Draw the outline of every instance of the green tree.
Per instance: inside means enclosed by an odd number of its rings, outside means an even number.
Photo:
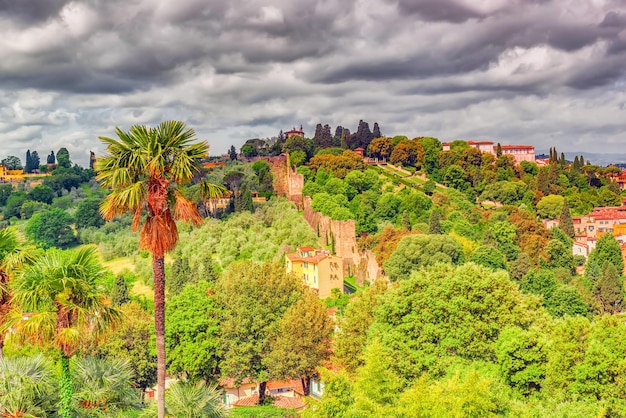
[[[363,365],[363,359],[361,355],[367,343],[367,332],[374,319],[374,310],[381,300],[381,295],[387,290],[387,284],[382,280],[376,280],[374,284],[361,293],[351,299],[340,322],[340,326],[335,339],[335,345],[334,354],[339,362],[346,367],[349,372],[355,372],[357,368]]]
[[[523,252],[519,254],[517,259],[510,262],[509,265],[509,272],[512,278],[519,281],[528,273],[532,266],[531,259],[526,253]]]
[[[112,333],[107,336],[106,340],[90,348],[89,354],[110,360],[123,359],[129,363],[133,373],[132,381],[134,386],[142,392],[156,383],[156,349],[152,316],[135,302],[130,302],[120,307],[124,320]]]
[[[129,295],[129,291],[123,274],[117,274],[114,285],[111,292],[111,304],[116,307],[119,307],[124,304],[130,301]]]
[[[322,368],[321,376],[325,383],[324,391],[320,403],[303,412],[303,417],[308,418],[341,418],[350,416],[348,412],[354,402],[352,383],[353,379],[346,371],[341,370],[334,373]]]
[[[567,199],[565,199],[563,205],[561,213],[559,219],[559,227],[568,237],[573,238],[575,237],[575,231],[572,218],[570,213],[568,204]]]
[[[500,370],[507,384],[518,390],[524,395],[529,395],[534,392],[539,392],[542,388],[546,373],[547,353],[548,348],[546,337],[536,330],[527,330],[517,327],[512,327],[504,330],[500,333],[496,346],[496,353]]]
[[[561,214],[565,199],[559,195],[551,195],[543,197],[536,205],[538,215],[542,217],[542,218],[555,219]]]
[[[7,199],[5,207],[3,214],[3,219],[9,219],[12,217],[21,217],[21,206],[26,202],[27,198],[26,193],[19,191],[17,192],[13,192]]]
[[[60,352],[61,362],[60,395],[59,415],[63,418],[71,418],[73,386],[70,370],[70,358],[77,353],[86,341],[103,333],[113,324],[120,321],[120,312],[110,307],[98,282],[105,273],[99,263],[96,250],[90,246],[75,251],[49,250],[32,264],[24,268],[20,274],[14,279],[12,287],[14,307],[10,314],[9,323],[19,341],[43,347],[52,347]],[[25,312],[31,313],[29,320],[22,320]]]
[[[621,253],[621,249],[619,243],[612,234],[606,233],[597,241],[596,248],[591,251],[588,258],[586,269],[589,270],[596,268],[600,272],[605,261],[607,261],[614,265],[618,272],[622,272],[624,269],[624,264]]]
[[[102,217],[99,210],[101,202],[101,200],[97,198],[88,198],[83,200],[79,203],[75,213],[74,214],[75,223],[77,228],[81,228],[94,227],[98,228],[103,225],[104,225],[105,221]]]
[[[390,366],[390,356],[386,349],[379,341],[375,339],[366,347],[364,354],[364,364],[358,371],[354,386],[354,403],[351,409],[351,413],[355,416],[381,417],[387,416],[390,410],[396,402],[398,398],[398,394],[402,388],[402,384],[401,380]]]
[[[549,299],[545,303],[546,308],[552,315],[560,317],[566,315],[574,316],[575,315],[581,315],[586,316],[589,312],[589,307],[582,298],[577,289],[568,285],[561,285],[556,288]]]
[[[56,158],[58,167],[65,168],[71,168],[71,164],[69,152],[64,146],[57,151]]]
[[[602,308],[603,312],[612,314],[620,311],[624,305],[624,282],[622,277],[613,264],[608,261],[605,261],[602,267],[602,275],[598,281],[596,282],[593,290],[597,301],[599,302]]]
[[[317,367],[322,366],[324,361],[328,360],[330,353],[330,338],[334,325],[327,312],[325,306],[312,291],[306,290],[301,299],[287,309],[280,321],[280,328],[276,339],[272,346],[272,350],[267,360],[268,367],[272,375],[280,379],[301,379],[305,395],[309,395],[309,378],[315,374]]]
[[[32,189],[28,195],[28,198],[31,200],[48,204],[52,204],[54,197],[56,197],[53,191],[50,187],[43,185],[38,185]]]
[[[51,208],[49,211],[36,213],[28,222],[25,229],[25,233],[32,241],[45,248],[57,247],[62,248],[66,248],[75,243],[76,238],[71,227],[73,220],[70,214],[60,208]]]
[[[441,234],[441,227],[440,223],[441,219],[441,214],[437,208],[433,208],[431,211],[429,218],[429,228],[428,233],[431,234]]]
[[[520,288],[525,292],[543,296],[544,300],[544,304],[553,294],[557,287],[556,279],[552,271],[545,269],[538,270],[530,270],[523,278],[520,284]]]
[[[470,257],[470,261],[483,266],[488,267],[492,269],[506,269],[506,265],[503,254],[495,248],[491,246],[486,246],[484,245],[479,247],[472,253]]]
[[[391,256],[384,264],[385,271],[392,281],[404,280],[409,278],[411,272],[416,271],[424,267],[439,263],[459,264],[463,262],[464,258],[462,249],[458,242],[451,237],[446,235],[409,235],[401,239],[396,249]]]
[[[172,264],[171,275],[170,279],[166,283],[166,289],[169,296],[176,296],[182,291],[186,284],[197,278],[193,278],[188,258],[178,254],[175,258]]]
[[[15,156],[8,156],[0,161],[0,164],[4,165],[7,169],[12,170],[22,170],[23,168],[22,163],[19,157]]]
[[[369,145],[368,148],[369,153],[372,157],[385,159],[389,157],[393,148],[392,139],[384,137],[380,137],[372,140]]]
[[[380,338],[383,345],[388,351],[390,367],[404,379],[415,379],[425,371],[436,375],[444,370],[451,362],[461,359],[488,361],[495,358],[495,344],[501,330],[509,326],[517,326],[526,329],[541,316],[537,311],[538,300],[520,293],[516,284],[509,280],[507,273],[503,271],[494,271],[472,263],[456,267],[452,265],[440,264],[414,272],[410,279],[401,281],[397,286],[388,290],[383,301],[375,311],[375,321],[369,333]]]
[[[292,166],[298,167],[302,165],[306,162],[307,156],[305,152],[301,150],[294,150],[296,151],[292,151],[289,155],[289,161]]]
[[[428,196],[432,196],[436,189],[436,183],[433,181],[429,179],[424,185],[424,193],[428,195]]]
[[[548,257],[547,262],[547,266],[550,268],[564,268],[573,273],[574,267],[574,259],[571,248],[563,244],[560,240],[552,239],[549,242],[545,250]]]
[[[202,380],[207,382],[215,380],[218,372],[219,356],[219,321],[220,313],[211,286],[205,281],[201,281],[196,284],[186,286],[180,294],[169,299],[166,311],[166,343],[169,354],[168,367],[171,373],[176,373],[184,376],[186,380],[194,382]]]
[[[196,142],[195,132],[180,121],[165,121],[155,128],[134,125],[127,133],[116,127],[118,140],[105,137],[99,137],[107,146],[107,155],[97,160],[95,167],[98,172],[98,179],[104,187],[110,187],[112,191],[101,204],[102,217],[109,220],[116,216],[128,212],[134,213],[132,229],[136,231],[143,220],[143,226],[140,233],[140,248],[149,251],[152,255],[154,290],[154,304],[157,353],[158,417],[165,418],[165,371],[166,365],[165,342],[165,283],[164,254],[174,249],[178,240],[177,219],[198,224],[202,221],[196,205],[181,193],[180,188],[191,181],[199,171],[199,163],[208,153],[207,142]],[[199,185],[202,199],[221,196],[226,192],[221,186],[203,182]]]
[[[221,347],[224,359],[221,363],[222,374],[240,381],[247,378],[260,382],[259,397],[259,405],[264,403],[266,384],[272,377],[267,361],[273,347],[273,343],[279,334],[281,319],[286,311],[302,297],[303,290],[301,280],[294,276],[286,273],[282,264],[268,262],[261,264],[246,262],[231,265],[227,271],[218,279],[216,291],[222,312],[221,327]]]

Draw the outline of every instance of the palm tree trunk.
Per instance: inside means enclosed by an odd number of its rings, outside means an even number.
[[[69,357],[65,353],[61,352],[61,365],[62,371],[60,389],[60,403],[59,414],[61,418],[72,418],[72,409],[71,407],[73,394],[73,390],[70,369],[70,364]]]
[[[155,331],[156,337],[157,359],[157,394],[158,418],[165,418],[165,387],[166,365],[165,338],[165,285],[164,256],[153,255],[154,300]]]

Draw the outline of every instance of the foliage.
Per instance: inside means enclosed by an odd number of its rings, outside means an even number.
[[[341,319],[339,330],[335,338],[334,354],[338,362],[346,367],[349,372],[355,372],[357,368],[363,365],[363,359],[361,355],[367,343],[367,332],[370,326],[374,321],[374,310],[382,300],[382,296],[387,288],[387,284],[382,280],[376,280],[374,284],[353,298],[347,306],[344,317]]]
[[[206,281],[201,281],[194,285],[187,285],[180,294],[169,299],[166,309],[166,346],[169,354],[168,367],[170,373],[178,373],[194,383],[201,380],[208,381],[216,378],[218,371],[219,356],[218,352],[219,344],[219,318],[220,314],[212,289]]]
[[[322,365],[329,357],[330,337],[334,327],[333,321],[329,317],[325,306],[312,291],[308,290],[303,293],[302,298],[288,308],[280,320],[280,328],[277,336],[272,345],[272,351],[267,359],[268,368],[275,377],[282,380],[289,378],[294,379],[312,376],[318,366]]]
[[[16,156],[8,156],[0,161],[0,165],[1,164],[8,168],[6,169],[13,170],[21,170],[23,167],[20,158]]]
[[[104,225],[105,221],[102,217],[99,209],[101,202],[101,200],[97,198],[88,198],[83,200],[79,203],[75,213],[74,214],[75,223],[77,228],[98,227]]]
[[[451,237],[444,235],[410,235],[401,239],[396,249],[389,259],[384,264],[385,271],[392,281],[408,279],[412,271],[416,271],[424,267],[440,263],[460,264],[464,261],[462,249],[458,243]]]
[[[114,285],[111,291],[111,305],[118,307],[130,301],[129,294],[129,290],[125,278],[123,274],[118,274],[115,279]]]
[[[28,222],[25,229],[25,233],[31,240],[45,248],[56,247],[65,248],[75,243],[76,238],[71,227],[73,220],[71,216],[64,210],[57,208],[51,208],[50,211],[35,213]]]
[[[562,196],[558,195],[551,195],[541,198],[536,206],[537,212],[542,218],[557,219],[561,213],[565,200]]]
[[[194,384],[183,382],[176,382],[170,386],[165,395],[166,402],[165,417],[188,418],[224,418],[228,416],[228,411],[221,401],[222,394],[220,389],[215,385],[208,386],[202,383]],[[157,416],[157,411],[154,405],[144,410],[140,415],[141,418],[152,418]]]
[[[268,366],[267,361],[273,349],[273,343],[279,335],[281,319],[289,307],[296,303],[302,296],[303,289],[299,278],[286,273],[282,264],[268,262],[261,264],[250,262],[232,264],[218,280],[216,290],[219,305],[222,311],[221,322],[221,349],[224,357],[221,363],[222,374],[240,381],[245,378],[250,378],[260,382],[267,382],[272,376],[272,372]],[[259,403],[263,402],[264,393],[261,393]]]
[[[53,378],[52,367],[42,354],[34,356],[28,357],[0,358],[0,415],[4,417],[43,417],[51,415],[57,398],[57,389]]]
[[[500,333],[496,346],[496,353],[501,372],[506,382],[525,396],[541,390],[546,372],[547,354],[547,342],[545,336],[536,330],[527,330],[517,327],[512,327],[504,330]]]
[[[74,397],[74,409],[78,416],[83,417],[110,416],[123,410],[138,407],[140,403],[139,392],[132,385],[133,372],[130,365],[126,360],[120,359],[105,360],[92,357],[76,358],[72,365],[73,375],[73,382],[75,386]]]
[[[612,263],[605,261],[602,268],[602,275],[595,285],[593,291],[604,312],[611,314],[621,311],[624,305],[624,280]]]
[[[31,190],[28,195],[28,198],[31,200],[48,204],[51,204],[55,196],[53,190],[49,186],[43,185],[38,185]]]
[[[617,240],[609,233],[607,233],[598,239],[596,246],[589,255],[587,265],[587,269],[593,268],[592,266],[602,267],[605,261],[607,261],[614,265],[618,272],[622,272],[624,269],[624,262],[622,258],[620,246]]]
[[[567,199],[565,199],[563,205],[561,213],[559,219],[559,227],[568,237],[573,238],[575,237],[575,230],[572,218],[569,209],[569,205]]]
[[[506,265],[503,254],[495,248],[491,246],[486,246],[484,245],[477,248],[471,255],[469,261],[473,262],[480,265],[494,269],[506,269]]]
[[[412,274],[411,278],[400,282],[398,286],[389,290],[384,300],[375,311],[375,321],[370,330],[370,335],[379,337],[390,354],[389,363],[400,376],[407,379],[417,378],[423,372],[440,373],[453,358],[462,358],[472,360],[495,360],[495,343],[502,329],[508,326],[518,326],[525,330],[541,316],[537,310],[538,301],[521,294],[514,283],[510,281],[506,272],[491,270],[471,263],[459,267],[442,264],[438,264]]]
[[[156,350],[154,336],[154,328],[151,315],[140,307],[136,302],[131,302],[119,307],[124,319],[114,331],[107,336],[106,340],[90,348],[89,354],[108,360],[122,359],[128,362],[132,370],[132,381],[134,386],[142,391],[156,384]]]

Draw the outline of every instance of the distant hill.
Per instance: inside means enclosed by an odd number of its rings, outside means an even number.
[[[626,153],[601,153],[579,152],[564,152],[565,156],[568,161],[573,161],[576,156],[584,155],[585,161],[590,161],[592,164],[600,166],[607,166],[613,164],[626,164]],[[544,154],[549,155],[549,150],[537,150],[535,155]]]

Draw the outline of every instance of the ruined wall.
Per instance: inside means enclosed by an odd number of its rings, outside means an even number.
[[[376,261],[375,256],[370,250],[359,251],[356,238],[355,220],[350,220],[338,221],[313,210],[311,206],[312,199],[306,195],[303,199],[304,211],[303,215],[306,220],[313,230],[317,232],[322,243],[329,246],[334,245],[335,253],[344,260],[344,271],[357,277],[357,283],[362,285],[365,280],[372,282],[381,276],[381,270]]]
[[[295,172],[290,166],[288,154],[282,154],[278,156],[268,157],[263,157],[264,160],[267,161],[270,166],[270,170],[273,175],[273,188],[276,195],[286,197],[297,205],[300,210],[303,206],[302,195],[302,191],[304,184],[304,176]]]

